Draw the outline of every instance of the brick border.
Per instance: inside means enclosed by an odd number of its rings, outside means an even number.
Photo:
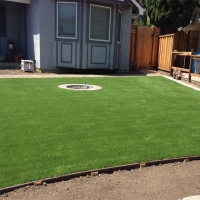
[[[71,179],[89,175],[95,176],[101,173],[105,173],[110,174],[114,172],[114,171],[123,170],[127,170],[136,169],[144,167],[149,167],[154,165],[157,166],[161,164],[166,164],[178,162],[187,162],[196,160],[200,160],[200,156],[192,156],[190,157],[184,157],[168,159],[158,160],[146,162],[137,163],[125,165],[116,166],[112,167],[97,169],[80,172],[68,174],[66,175],[56,177],[43,179],[44,180],[30,182],[13,186],[0,189],[0,195],[4,194],[5,193],[13,191],[20,188],[27,187],[25,186],[37,185],[37,184],[39,181],[41,185],[43,182],[48,183],[52,183],[70,180]]]

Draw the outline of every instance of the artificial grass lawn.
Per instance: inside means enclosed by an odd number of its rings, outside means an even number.
[[[200,92],[191,89],[161,77],[106,77],[104,78],[70,78],[36,79],[0,79],[0,145],[1,149],[0,154],[0,188],[21,183],[78,171],[131,163],[184,156],[199,155],[200,151],[199,145],[200,143]],[[94,91],[76,91],[59,89],[57,85],[71,83],[85,83],[102,86],[102,90]]]

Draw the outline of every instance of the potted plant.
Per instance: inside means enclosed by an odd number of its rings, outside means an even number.
[[[14,62],[19,63],[20,63],[22,58],[23,58],[23,51],[19,49],[13,49],[14,61]]]
[[[14,47],[14,43],[15,44],[12,38],[10,38],[7,43],[8,43],[8,46],[11,51]]]

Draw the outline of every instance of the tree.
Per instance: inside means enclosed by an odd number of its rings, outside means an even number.
[[[189,23],[191,18],[192,12],[193,12],[195,7],[198,3],[198,0],[145,0],[141,1],[143,2],[146,8],[147,13],[150,19],[151,24],[161,28],[161,30],[165,33],[171,33],[177,31],[177,28],[187,26]]]

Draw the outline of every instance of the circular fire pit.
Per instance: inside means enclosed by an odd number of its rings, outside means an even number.
[[[78,91],[82,90],[80,91],[86,90],[84,91],[89,90],[98,90],[102,88],[100,86],[85,84],[64,84],[62,85],[57,86],[62,89],[75,90],[80,90]]]

